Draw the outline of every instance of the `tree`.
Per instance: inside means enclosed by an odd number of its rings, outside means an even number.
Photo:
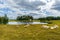
[[[0,17],[0,24],[2,24],[2,17]]]
[[[41,22],[45,22],[46,20],[46,18],[39,18],[39,19]]]
[[[8,18],[6,14],[5,15],[2,19],[3,20],[3,24],[7,24],[8,22]]]
[[[26,15],[28,16],[24,15],[22,16],[18,16],[17,19],[18,21],[26,23],[26,24],[29,23],[33,22],[33,18],[34,17],[30,16]]]

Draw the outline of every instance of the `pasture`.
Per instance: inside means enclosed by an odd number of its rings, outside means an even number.
[[[60,20],[55,20],[51,21],[53,23],[51,24],[46,24],[44,25],[51,26],[55,25],[55,24],[59,26],[59,28],[53,29],[47,29],[40,27],[44,24],[37,24],[33,25],[35,24],[31,24],[27,27],[23,27],[26,25],[9,25],[5,24],[7,25],[1,24],[0,25],[0,40],[60,40]]]

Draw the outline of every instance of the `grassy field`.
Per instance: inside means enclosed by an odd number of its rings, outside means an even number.
[[[9,22],[16,22],[18,20],[9,20]],[[40,20],[33,20],[33,22],[40,22]]]
[[[0,27],[0,40],[60,40],[60,27],[56,29],[50,30],[52,29],[47,29],[41,28],[42,25],[41,24],[39,25],[40,24],[36,25],[38,24],[34,25],[31,25],[26,28],[24,26],[26,25],[5,25],[1,24]],[[60,20],[56,20],[52,21],[54,23],[50,24],[46,24],[49,26],[53,26],[54,24],[58,24],[56,25],[60,26]],[[17,27],[18,26],[20,27]]]

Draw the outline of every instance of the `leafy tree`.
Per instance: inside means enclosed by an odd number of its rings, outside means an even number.
[[[33,22],[33,18],[34,17],[30,16],[26,15],[28,16],[24,15],[22,16],[18,16],[17,19],[18,21],[28,23]]]
[[[8,22],[8,18],[6,14],[5,15],[2,19],[3,20],[3,24],[7,24]]]
[[[2,17],[0,17],[0,24],[2,24]]]

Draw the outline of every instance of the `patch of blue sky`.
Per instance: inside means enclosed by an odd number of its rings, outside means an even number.
[[[5,3],[0,1],[0,4],[4,4]]]
[[[6,2],[6,0],[0,0],[0,4],[5,4]]]
[[[19,11],[25,12],[29,12],[30,11],[26,9],[23,9]]]
[[[18,15],[16,14],[10,13],[12,14],[8,14],[6,15],[10,18],[8,19],[16,19]]]
[[[15,11],[8,8],[0,8],[0,11],[7,12],[11,11],[9,12],[15,12]]]
[[[24,13],[29,13],[31,11],[28,9],[20,9],[20,11],[22,11]]]
[[[27,11],[29,10],[22,9],[19,11],[24,11],[22,12]]]
[[[0,12],[0,16],[5,16],[3,15],[7,13],[1,12]]]
[[[2,16],[3,15],[8,14],[8,12],[6,12],[0,11],[0,15]]]
[[[45,9],[44,8],[43,12],[48,15],[52,15],[51,12],[50,12]]]

